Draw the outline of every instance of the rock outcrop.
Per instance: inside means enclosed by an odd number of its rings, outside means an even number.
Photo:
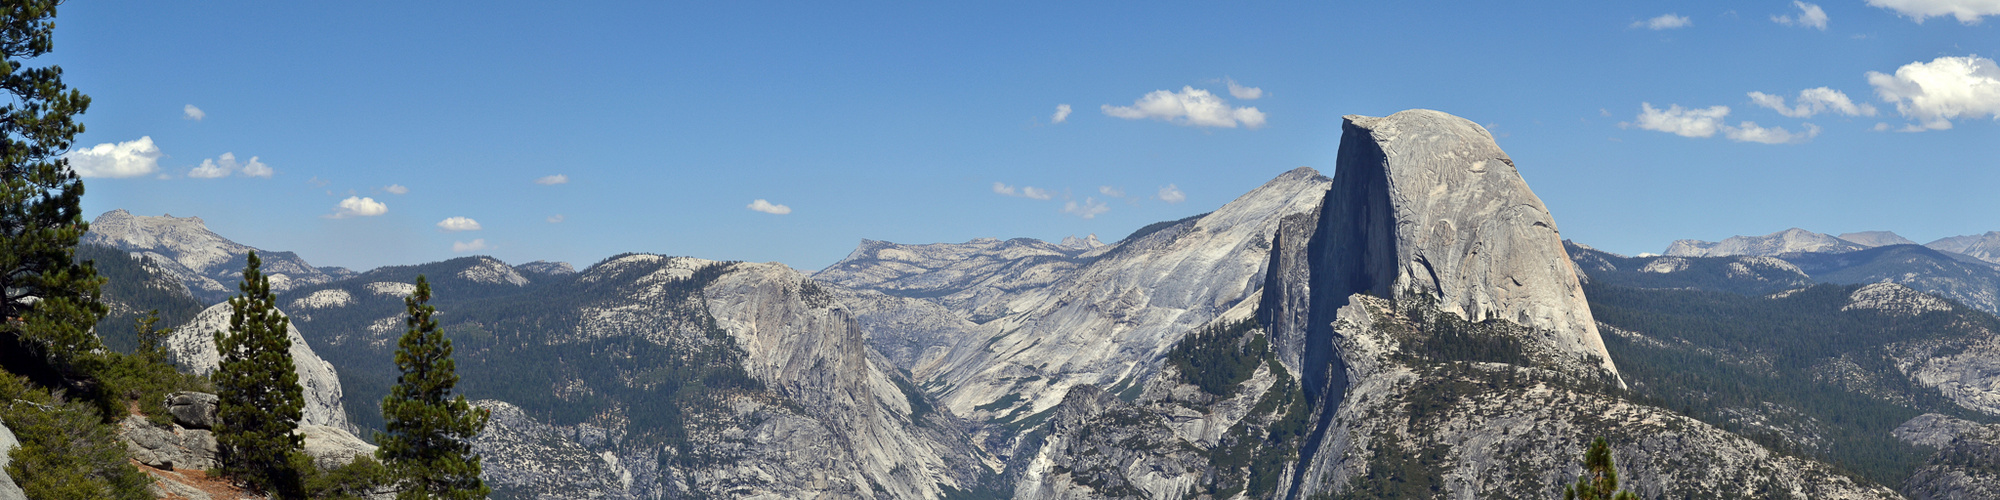
[[[1906,421],[1890,432],[1898,439],[1911,444],[1937,449],[1945,448],[1961,435],[1980,427],[1978,423],[1934,413],[1927,413]]]
[[[11,460],[10,455],[13,449],[19,446],[19,441],[4,422],[0,422],[0,500],[26,500],[25,493],[9,474],[6,469]]]
[[[1394,299],[1409,295],[1433,296],[1442,309],[1474,322],[1498,318],[1552,333],[1540,341],[1554,349],[1589,361],[1615,377],[1617,371],[1604,347],[1553,217],[1528,187],[1512,160],[1499,148],[1489,132],[1469,120],[1431,110],[1410,110],[1379,118],[1346,116],[1334,180],[1325,200],[1316,237],[1325,244],[1313,250],[1314,267],[1327,275],[1314,281],[1315,308],[1330,311],[1354,292]]]
[[[1912,245],[1917,243],[1890,231],[1866,231],[1862,232],[1845,233],[1838,235],[1839,239],[1867,247],[1876,247],[1894,245]]]
[[[144,416],[132,415],[121,421],[118,434],[133,459],[148,466],[166,470],[184,469],[211,470],[217,466],[217,442],[213,433],[207,430],[187,429],[176,424],[161,425],[148,421]]]
[[[1720,242],[1710,242],[1695,240],[1677,240],[1671,243],[1664,254],[1668,256],[1687,257],[1717,257],[1742,255],[1765,256],[1780,256],[1792,253],[1839,253],[1859,250],[1867,246],[1822,233],[1817,233],[1797,228],[1789,229],[1762,236],[1733,236]]]
[[[150,257],[168,273],[183,281],[192,294],[206,303],[220,302],[236,291],[249,252],[257,251],[262,262],[262,271],[269,277],[274,293],[297,287],[337,280],[345,270],[334,268],[335,273],[312,266],[292,252],[271,252],[237,243],[210,231],[200,217],[136,216],[120,208],[101,215],[91,222],[90,229],[81,239],[80,243],[109,246],[140,256]]]
[[[344,405],[344,396],[339,377],[333,365],[317,355],[296,326],[288,324],[287,334],[291,343],[290,351],[305,399],[305,404],[301,424],[333,426],[353,432]],[[219,356],[214,343],[214,332],[227,331],[233,308],[227,301],[210,307],[188,323],[175,328],[165,343],[170,358],[184,370],[192,373],[204,375],[211,373],[219,367]]]
[[[2000,424],[1970,427],[1957,435],[1955,439],[1946,444],[1905,482],[1902,489],[1902,493],[1915,500],[1968,500],[2000,498]]]
[[[533,275],[560,276],[576,274],[576,270],[567,262],[535,261],[515,266],[515,269],[524,274]]]
[[[1925,244],[1925,246],[1937,250],[1965,255],[1991,264],[2000,264],[2000,231],[1990,231],[1982,234],[1958,236],[1944,238]]]

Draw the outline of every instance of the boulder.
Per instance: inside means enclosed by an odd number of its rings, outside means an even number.
[[[313,460],[316,466],[322,469],[332,469],[352,463],[357,456],[372,456],[378,447],[367,443],[346,430],[334,427],[321,425],[301,425],[293,432],[303,437],[304,443],[304,450]]]
[[[218,397],[213,394],[187,391],[168,394],[165,405],[177,424],[188,429],[212,429],[218,421],[217,416]]]
[[[118,435],[125,444],[132,458],[149,466],[167,470],[184,469],[208,470],[217,467],[217,443],[212,432],[207,430],[189,429],[170,424],[164,426],[153,423],[142,416],[133,415],[120,422]]]

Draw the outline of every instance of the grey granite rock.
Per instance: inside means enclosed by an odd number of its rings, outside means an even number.
[[[2000,231],[1990,231],[1982,234],[1950,237],[1944,238],[1925,244],[1928,248],[1965,255],[1992,264],[2000,264]]]
[[[2000,423],[1967,428],[1955,439],[1944,446],[1909,478],[1903,485],[1902,492],[1910,498],[1917,500],[1983,500],[2000,498]]]
[[[1540,342],[1559,351],[1594,360],[1605,372],[1618,373],[1605,349],[1552,215],[1532,192],[1513,162],[1483,127],[1462,118],[1431,110],[1408,110],[1385,117],[1346,116],[1334,180],[1326,197],[1318,231],[1326,244],[1313,256],[1328,275],[1324,286],[1313,290],[1325,311],[1358,292],[1391,299],[1417,293],[1435,298],[1441,309],[1475,322],[1496,318],[1554,332]]]
[[[10,455],[13,449],[19,446],[19,442],[11,430],[5,426],[4,422],[0,422],[0,500],[26,500],[25,493],[5,470],[10,461]]]
[[[1733,236],[1720,242],[1710,242],[1695,240],[1679,240],[1672,242],[1665,252],[1666,256],[1689,257],[1716,257],[1741,255],[1760,256],[1780,256],[1785,254],[1805,252],[1824,253],[1841,253],[1854,251],[1872,246],[1849,241],[1830,235],[1808,231],[1798,228],[1791,228],[1786,230],[1762,236]]]
[[[176,425],[157,425],[140,416],[132,415],[121,421],[119,425],[118,435],[134,460],[153,467],[170,470],[181,469],[209,470],[217,466],[217,443],[212,432],[206,430],[186,429]]]
[[[190,429],[212,429],[217,422],[217,405],[219,400],[216,395],[200,392],[185,391],[168,394],[165,404],[169,413],[173,416],[175,423]]]
[[[1978,423],[1934,413],[1927,413],[1908,420],[1890,432],[1898,439],[1912,444],[1934,448],[1944,448],[1964,433],[1980,427]]]
[[[303,447],[306,454],[312,458],[316,466],[322,469],[331,469],[347,465],[359,456],[372,456],[378,447],[365,442],[344,429],[321,425],[301,425],[293,432],[303,438]]]
[[[287,324],[287,333],[291,343],[290,351],[299,383],[304,390],[305,402],[301,425],[328,425],[354,431],[347,417],[343,400],[344,396],[338,375],[333,365],[318,356],[295,325]],[[219,359],[213,336],[215,332],[226,331],[233,308],[226,302],[209,307],[186,324],[175,328],[165,343],[170,358],[184,370],[192,373],[206,375],[219,368]]]

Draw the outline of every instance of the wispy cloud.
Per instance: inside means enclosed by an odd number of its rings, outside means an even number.
[[[1822,31],[1826,30],[1829,18],[1820,6],[1800,1],[1794,0],[1793,4],[1800,12],[1795,15],[1782,15],[1770,17],[1773,21],[1783,25],[1815,28]]]
[[[355,217],[379,216],[387,212],[387,205],[365,197],[352,196],[339,202],[335,208],[335,212],[325,217],[333,219],[341,219]]]
[[[393,184],[384,187],[383,190],[389,193],[398,195],[407,194],[409,190],[408,188],[399,184]]]
[[[137,140],[115,143],[104,143],[88,148],[72,151],[63,155],[78,176],[88,178],[116,178],[142,176],[158,171],[158,159],[163,155],[148,135]]]
[[[1206,90],[1186,86],[1179,92],[1159,90],[1147,94],[1134,102],[1133,106],[1121,106],[1101,105],[1103,114],[1124,119],[1154,119],[1185,126],[1234,128],[1240,125],[1253,129],[1262,127],[1266,121],[1266,114],[1253,107],[1232,107],[1225,101]]]
[[[1121,198],[1125,197],[1125,192],[1121,189],[1116,188],[1112,186],[1100,186],[1097,191],[1101,194],[1114,198]]]
[[[239,173],[243,176],[269,178],[274,174],[273,170],[254,156],[246,163],[239,163],[233,153],[226,152],[216,159],[204,159],[202,163],[188,172],[188,177],[208,179],[226,177],[234,173]]]
[[[436,226],[441,230],[447,232],[456,232],[481,230],[482,226],[478,222],[473,219],[462,217],[451,217],[437,223]]]
[[[1230,95],[1238,99],[1249,100],[1259,99],[1264,95],[1264,91],[1260,88],[1242,86],[1232,79],[1226,79],[1227,87]]]
[[[561,214],[557,214],[547,217],[546,220],[547,222],[553,224],[557,223],[561,223],[565,220],[565,216]]]
[[[191,104],[185,105],[183,110],[184,114],[184,119],[199,121],[203,120],[206,115],[204,111],[197,107]]]
[[[1725,127],[1724,132],[1728,139],[1740,142],[1752,142],[1766,144],[1794,144],[1808,142],[1821,133],[1821,128],[1809,123],[1804,125],[1804,131],[1799,133],[1793,133],[1781,127],[1762,127],[1753,122],[1745,121],[1734,127]]]
[[[2000,68],[1994,60],[1976,56],[1941,57],[1929,62],[1915,62],[1899,67],[1893,75],[1870,71],[1865,76],[1883,102],[1893,103],[1904,117],[1919,122],[1923,129],[1940,130],[1953,128],[1952,120],[1964,118],[2000,117]]]
[[[481,251],[491,249],[483,239],[475,239],[469,242],[454,241],[452,248],[452,252],[459,253],[477,251]]]
[[[1109,211],[1107,204],[1088,197],[1080,203],[1075,200],[1070,200],[1066,201],[1063,212],[1069,214],[1076,215],[1084,219],[1092,219],[1098,215]]]
[[[1070,104],[1058,104],[1055,113],[1051,116],[1050,123],[1055,124],[1064,123],[1070,115],[1072,111]]]
[[[1042,200],[1047,200],[1053,198],[1053,193],[1045,189],[1028,186],[1023,186],[1019,188],[1000,182],[994,182],[992,189],[994,193],[1007,196],[1020,197]]]
[[[1157,191],[1156,198],[1167,203],[1177,203],[1185,201],[1186,197],[1183,191],[1173,184],[1170,184]]]
[[[783,215],[791,213],[792,209],[786,205],[774,204],[764,199],[756,199],[745,207],[754,211],[777,215]]]
[[[1930,17],[1952,16],[1962,23],[1968,25],[1981,23],[1983,16],[2000,16],[2000,1],[1988,0],[1866,0],[1869,5],[1892,10],[1919,23]]]
[[[1823,112],[1832,112],[1849,116],[1874,116],[1877,112],[1876,108],[1866,103],[1856,104],[1845,93],[1826,87],[1802,90],[1795,101],[1796,105],[1788,108],[1785,97],[1757,92],[1749,92],[1748,95],[1756,105],[1775,110],[1784,116],[1796,118],[1808,118]]]
[[[1634,22],[1629,26],[1632,28],[1643,28],[1653,30],[1662,30],[1683,28],[1692,25],[1691,18],[1670,13],[1648,19]]]
[[[569,178],[564,174],[556,174],[538,178],[534,182],[541,185],[557,185],[569,183]]]

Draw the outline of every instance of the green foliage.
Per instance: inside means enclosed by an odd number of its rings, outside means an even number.
[[[1416,356],[1428,362],[1451,362],[1458,361],[1503,363],[1526,367],[1536,365],[1521,339],[1529,334],[1529,329],[1513,322],[1500,319],[1490,319],[1477,323],[1466,321],[1457,314],[1438,310],[1433,299],[1423,296],[1413,296],[1398,302],[1405,307],[1404,314],[1414,322],[1415,334],[1402,336],[1404,356]]]
[[[1406,448],[1401,439],[1395,432],[1385,432],[1376,436],[1370,447],[1372,452],[1368,460],[1366,473],[1352,478],[1348,489],[1336,498],[1345,499],[1382,499],[1437,498],[1443,495],[1443,481],[1438,472],[1444,461],[1442,446],[1432,446],[1413,451]]]
[[[1221,498],[1228,498],[1238,491],[1243,491],[1251,498],[1264,498],[1275,491],[1285,469],[1298,459],[1300,447],[1309,429],[1310,408],[1298,383],[1267,351],[1261,354],[1277,380],[1258,400],[1246,417],[1232,426],[1222,442],[1210,452],[1210,462],[1216,473],[1210,492]]]
[[[87,109],[91,99],[63,84],[61,67],[29,67],[25,62],[51,52],[57,4],[54,0],[26,0],[0,5],[0,86],[9,103],[0,107],[0,318],[6,319],[0,330],[0,346],[11,352],[4,359],[9,370],[35,375],[43,385],[73,384],[93,369],[91,353],[101,346],[89,329],[106,310],[96,299],[102,282],[91,265],[73,260],[78,240],[87,229],[79,208],[84,186],[61,155],[70,149],[75,136],[84,130],[73,118]]]
[[[396,483],[396,475],[386,467],[372,457],[363,455],[355,457],[353,462],[334,469],[315,472],[307,478],[305,487],[311,498],[331,500],[357,500],[369,498],[376,494],[383,493]]]
[[[249,254],[238,297],[229,300],[233,310],[228,331],[213,334],[221,362],[213,377],[218,393],[218,425],[215,430],[221,472],[256,490],[267,491],[280,498],[300,498],[305,495],[303,482],[310,465],[302,469],[292,455],[302,455],[302,438],[294,434],[304,408],[303,391],[299,384],[287,334],[288,319],[277,312],[267,277],[260,272],[260,261],[254,251]]]
[[[2000,420],[1961,408],[1932,388],[1917,385],[1900,371],[1882,347],[1896,343],[1918,341],[1953,343],[1979,328],[2000,331],[2000,322],[1986,314],[1968,310],[1926,313],[1915,317],[1892,316],[1866,310],[1842,311],[1855,286],[1819,285],[1780,298],[1750,297],[1728,293],[1681,290],[1640,290],[1615,286],[1585,285],[1594,315],[1601,323],[1653,337],[1657,343],[1607,333],[1603,338],[1637,402],[1674,410],[1747,437],[1775,451],[1822,460],[1879,484],[1900,485],[1932,452],[1895,439],[1889,431],[1914,416],[1931,411],[1986,423]],[[1745,427],[1739,414],[1745,409],[1795,409],[1764,414],[1770,426],[1812,430],[1825,445],[1807,448],[1759,428]],[[1837,360],[1853,364],[1866,379],[1866,387],[1835,383],[1817,371]]]
[[[6,471],[23,489],[30,499],[152,499],[147,487],[151,479],[130,465],[125,447],[116,437],[114,428],[104,424],[93,407],[77,402],[67,402],[45,390],[34,387],[24,378],[0,372],[0,418],[20,441],[20,447],[13,450]]]
[[[434,319],[436,308],[428,304],[433,293],[427,280],[420,274],[415,281],[415,291],[405,299],[408,330],[399,341],[395,361],[401,373],[381,407],[388,432],[375,435],[380,447],[376,454],[399,480],[398,499],[481,499],[491,491],[480,479],[480,457],[471,452],[471,440],[487,425],[488,411],[470,406],[463,395],[453,395],[458,379],[451,340],[444,337]]]
[[[1618,490],[1618,475],[1607,440],[1601,436],[1594,439],[1588,446],[1585,453],[1584,465],[1585,469],[1575,483],[1566,486],[1563,493],[1563,500],[1638,500],[1638,496],[1628,490]]]
[[[1209,394],[1224,397],[1234,394],[1238,386],[1251,377],[1269,349],[1268,339],[1261,333],[1246,339],[1245,334],[1260,327],[1254,318],[1206,327],[1183,337],[1166,355],[1167,362],[1176,368],[1188,383],[1196,385]]]
[[[996,411],[1010,407],[1023,399],[1020,394],[1014,393],[1010,393],[1004,395],[994,401],[984,404],[975,406],[973,410],[980,411]]]
[[[891,380],[904,395],[911,409],[910,419],[914,421],[922,421],[924,416],[934,412],[934,408],[922,391],[913,384],[908,378],[908,373],[905,369],[900,376],[890,376]]]
[[[140,351],[139,342],[131,325],[151,314],[157,316],[160,324],[171,325],[186,324],[208,306],[190,294],[184,284],[177,278],[149,269],[144,261],[153,257],[133,257],[121,250],[101,245],[86,244],[78,246],[76,260],[90,262],[99,274],[107,279],[102,289],[102,301],[111,306],[107,315],[97,322],[95,329],[107,348],[117,352],[135,353]]]

